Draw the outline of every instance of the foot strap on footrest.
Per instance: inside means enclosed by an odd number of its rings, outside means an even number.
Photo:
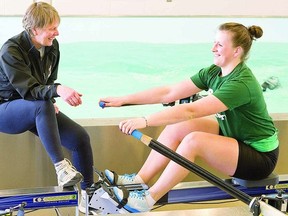
[[[99,171],[94,167],[94,170],[99,177],[101,179],[105,182],[110,186],[117,186],[116,183],[118,180],[118,174],[113,171],[110,171],[113,173],[114,177],[112,184],[109,180],[108,180],[106,176],[103,172]]]
[[[112,171],[110,172],[112,172],[114,176],[112,185],[115,186],[116,186],[116,182],[118,181],[118,174],[116,172]],[[106,176],[105,177],[106,179]]]
[[[123,199],[120,201],[116,198],[118,201],[119,205],[116,207],[120,209],[122,208],[127,204],[129,195],[129,192],[126,188],[122,187],[118,187],[122,190],[123,194]]]

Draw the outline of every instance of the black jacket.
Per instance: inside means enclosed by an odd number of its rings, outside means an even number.
[[[60,56],[59,45],[55,38],[52,45],[53,46],[45,47],[45,53],[42,60],[41,60],[39,51],[33,45],[27,32],[24,31],[19,34],[11,38],[6,42],[5,42],[0,51],[0,99],[2,102],[21,98],[28,100],[49,100],[59,96],[56,92],[56,88],[58,84],[53,82],[57,79],[58,68]]]

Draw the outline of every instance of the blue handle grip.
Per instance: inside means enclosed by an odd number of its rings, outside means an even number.
[[[141,138],[143,135],[140,131],[136,130],[134,130],[131,134],[133,137],[139,140],[141,140]]]
[[[99,105],[103,110],[105,107],[105,102],[101,101],[100,100]]]

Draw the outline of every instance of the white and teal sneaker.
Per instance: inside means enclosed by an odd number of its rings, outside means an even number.
[[[123,190],[117,187],[113,187],[113,191],[116,197],[120,203],[122,203],[126,201],[126,203],[123,207],[123,208],[132,213],[142,212],[146,212],[150,211],[153,206],[154,205],[150,206],[148,203],[148,199],[152,199],[150,195],[148,190],[143,190],[139,191],[135,190],[136,191],[130,191],[129,194],[128,198],[124,197],[124,193]],[[153,205],[155,203],[154,201]]]
[[[144,183],[140,176],[136,175],[136,173],[130,174],[118,175],[114,172],[107,169],[104,172],[106,178],[107,178],[111,185],[121,185],[138,184],[144,184]]]

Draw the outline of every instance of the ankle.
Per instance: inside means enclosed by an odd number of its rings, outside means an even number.
[[[145,183],[139,174],[136,174],[135,178],[135,182],[143,184]]]
[[[70,165],[71,165],[70,159],[69,161],[67,158],[64,158],[64,159],[55,163],[54,162],[54,166],[56,170],[65,166]]]
[[[163,191],[155,190],[155,188],[153,188],[153,186],[148,189],[148,190],[151,197],[155,202],[154,204],[166,194],[164,194],[161,192]]]
[[[55,163],[54,164],[55,167],[57,167],[63,164],[64,162],[65,164],[65,159],[62,160]]]
[[[156,202],[156,201],[153,197],[151,193],[150,194],[149,189],[145,194],[145,196],[147,203],[150,208],[152,208]]]

